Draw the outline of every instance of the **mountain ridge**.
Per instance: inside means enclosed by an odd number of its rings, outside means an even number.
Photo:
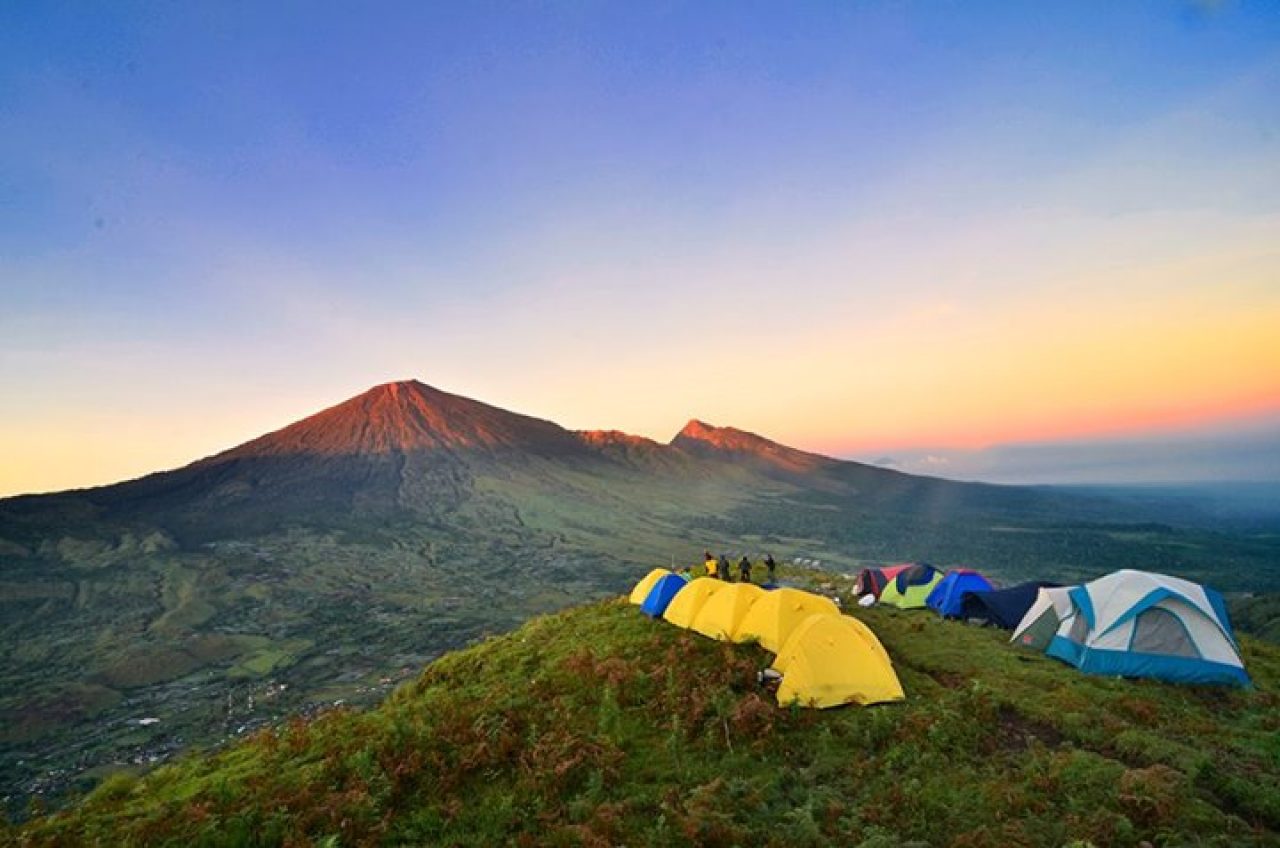
[[[859,463],[836,459],[790,447],[750,432],[729,426],[714,426],[697,419],[691,419],[670,442],[671,446],[684,450],[703,453],[718,452],[747,457],[773,464],[790,471],[803,473],[814,471],[846,462],[851,465],[864,465]]]
[[[384,383],[252,439],[175,468],[156,470],[133,479],[61,491],[11,495],[0,499],[0,503],[77,496],[93,497],[95,493],[148,488],[168,476],[208,472],[243,461],[387,457],[420,453],[455,457],[531,454],[544,457],[589,459],[600,455],[614,460],[660,457],[670,463],[675,457],[751,459],[787,472],[802,474],[842,465],[882,472],[875,466],[810,453],[735,427],[714,426],[693,418],[667,443],[615,429],[569,430],[552,421],[509,410],[434,387],[414,378]]]

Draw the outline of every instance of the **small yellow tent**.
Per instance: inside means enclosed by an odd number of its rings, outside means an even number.
[[[716,593],[727,588],[729,584],[713,578],[696,578],[678,592],[663,614],[664,619],[678,627],[689,628],[705,603]]]
[[[629,603],[637,605],[642,604],[657,581],[662,577],[671,573],[668,569],[662,568],[655,568],[639,581],[632,590],[629,597]]]
[[[780,650],[793,630],[810,615],[821,614],[839,615],[839,610],[829,598],[794,588],[780,588],[766,593],[754,603],[731,635],[734,641],[739,642],[755,638],[763,648],[776,653]]]
[[[904,694],[887,654],[873,633],[862,623],[848,616],[819,614],[809,617],[796,628],[777,656],[772,668],[784,675],[776,696],[780,705],[795,703],[805,706],[824,708],[850,703],[865,705],[904,699]]]
[[[737,583],[727,585],[706,602],[693,620],[692,629],[708,637],[727,641],[755,603],[768,593],[757,585],[746,583]]]

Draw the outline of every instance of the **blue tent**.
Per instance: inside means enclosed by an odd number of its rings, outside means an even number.
[[[989,592],[994,588],[990,582],[978,572],[966,569],[957,569],[949,572],[933,589],[926,600],[928,606],[947,618],[958,617],[961,613],[962,596],[968,592]]]
[[[677,574],[668,574],[660,578],[654,585],[641,605],[641,611],[652,617],[661,617],[678,592],[688,584],[687,578]]]
[[[1035,601],[1040,588],[1056,588],[1060,584],[1044,581],[1032,581],[1004,589],[988,591],[967,591],[962,595],[960,617],[966,620],[976,621],[1009,630],[1016,628]]]

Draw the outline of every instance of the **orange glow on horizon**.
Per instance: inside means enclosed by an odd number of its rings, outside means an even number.
[[[455,342],[453,369],[443,373],[419,348],[389,349],[384,362],[284,392],[244,386],[237,372],[220,384],[162,381],[113,408],[111,394],[90,408],[74,392],[42,390],[40,407],[0,420],[0,495],[110,483],[182,465],[291,423],[390,379],[414,376],[438,388],[575,429],[616,429],[666,442],[691,418],[747,430],[794,447],[835,456],[910,448],[976,448],[995,444],[1094,438],[1193,428],[1280,411],[1280,291],[1272,283],[1271,262],[1251,262],[1125,271],[1124,287],[1109,278],[984,302],[926,300],[868,316],[855,301],[833,305],[820,322],[760,342],[728,335],[706,342],[703,315],[691,314],[680,335],[626,342],[612,335],[598,341],[558,326],[543,328],[519,362],[494,360],[483,336],[471,350]],[[357,342],[385,332],[385,327],[352,325],[344,330]],[[1232,281],[1218,285],[1187,285],[1178,274]],[[576,326],[580,317],[566,312],[563,321]]]

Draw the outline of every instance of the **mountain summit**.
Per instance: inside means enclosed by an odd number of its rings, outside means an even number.
[[[728,454],[740,459],[745,458],[757,460],[795,472],[811,472],[838,462],[823,456],[794,449],[749,432],[730,427],[719,427],[694,419],[689,421],[671,442],[671,446],[693,453],[703,455]]]
[[[291,425],[221,454],[215,460],[257,457],[312,455],[343,456],[450,450],[561,452],[579,449],[579,442],[571,433],[548,421],[522,415],[433,388],[413,379],[379,385],[362,394]]]

